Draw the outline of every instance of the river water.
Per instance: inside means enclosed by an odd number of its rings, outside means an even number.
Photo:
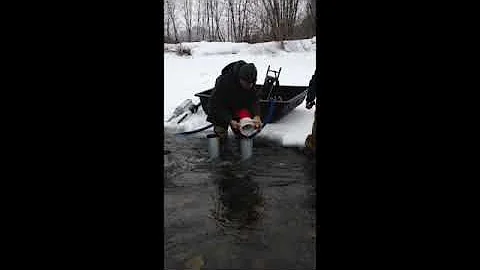
[[[306,156],[295,148],[286,148],[265,139],[254,139],[253,157],[245,163],[240,161],[238,143],[232,136],[228,143],[229,153],[223,161],[213,163],[208,161],[207,139],[189,136],[176,136],[166,132],[164,144],[164,237],[164,269],[315,269],[316,234],[315,225],[315,209],[316,193],[315,160]]]

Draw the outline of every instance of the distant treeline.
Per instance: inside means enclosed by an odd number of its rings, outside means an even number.
[[[164,0],[164,43],[192,42],[199,41],[240,42],[256,43],[261,42],[310,38],[316,35],[316,1],[312,0]]]

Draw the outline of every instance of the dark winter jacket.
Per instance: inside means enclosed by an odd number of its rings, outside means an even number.
[[[320,91],[318,88],[318,74],[316,69],[315,72],[311,79],[309,83],[306,100],[307,103],[313,101],[317,98],[318,99],[315,105],[317,109],[319,103],[320,95]]]
[[[240,84],[238,76],[238,72],[241,66],[247,63],[244,61],[239,61],[228,64],[222,71],[222,74],[216,80],[215,87],[209,99],[207,121],[217,125],[227,127],[231,120],[236,118],[236,112],[242,109],[247,109],[253,115],[251,116],[260,115],[259,101],[255,89],[243,89]]]

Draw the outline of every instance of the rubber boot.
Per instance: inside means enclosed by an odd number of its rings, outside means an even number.
[[[221,148],[220,143],[220,139],[217,134],[213,133],[214,134],[208,134],[207,137],[208,143],[209,161],[211,161],[219,159],[220,157]]]
[[[246,138],[242,138],[241,140],[240,138],[240,146],[241,156],[242,160],[246,160],[250,158],[252,156],[253,152],[253,139]]]

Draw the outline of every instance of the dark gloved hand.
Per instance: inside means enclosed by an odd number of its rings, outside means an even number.
[[[315,101],[310,101],[308,102],[307,100],[306,107],[307,109],[311,109],[315,104]]]
[[[238,121],[232,120],[231,119],[230,124],[231,128],[234,130],[239,130],[240,128],[240,123]]]

